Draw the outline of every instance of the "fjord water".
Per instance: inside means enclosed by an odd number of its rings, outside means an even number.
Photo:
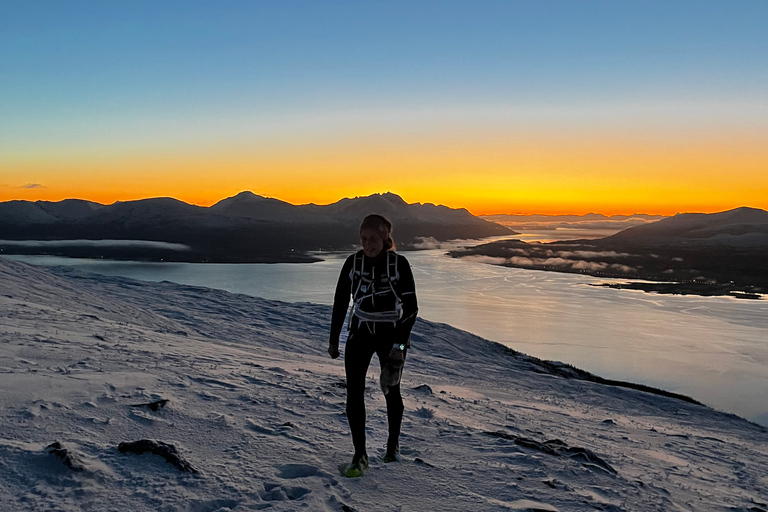
[[[445,256],[444,248],[404,253],[412,264],[417,285],[421,316],[428,320],[447,323],[537,357],[562,361],[607,378],[641,383],[688,395],[710,406],[768,425],[768,300],[743,300],[721,297],[675,296],[589,286],[609,280],[580,275],[507,268]],[[334,288],[345,254],[323,254],[323,262],[308,264],[200,264],[123,262],[23,256],[13,258],[38,265],[66,265],[97,273],[154,281],[166,281],[210,287],[267,298],[295,302],[332,303]],[[327,332],[317,332],[318,344],[326,343]],[[412,357],[419,357],[416,346]]]

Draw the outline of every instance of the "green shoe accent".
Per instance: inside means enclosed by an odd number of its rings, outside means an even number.
[[[363,476],[363,470],[357,465],[348,464],[343,470],[342,475],[347,478],[357,478]]]
[[[369,468],[369,463],[367,455],[363,455],[362,457],[353,459],[352,463],[345,465],[341,467],[341,472],[342,476],[349,478],[357,478],[362,476],[365,471]]]

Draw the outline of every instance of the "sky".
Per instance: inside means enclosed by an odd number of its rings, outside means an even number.
[[[133,1],[129,2],[12,0],[0,3],[0,200],[59,200],[73,197],[106,203],[164,195],[206,206],[244,190],[298,204],[327,204],[343,198],[392,191],[410,202],[428,202],[468,208],[472,213],[640,213],[713,212],[743,206],[768,209],[768,6],[766,0],[705,0],[297,1]]]

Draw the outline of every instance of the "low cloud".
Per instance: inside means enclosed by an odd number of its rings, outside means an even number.
[[[614,251],[582,251],[578,250],[576,251],[560,251],[556,254],[563,258],[571,258],[575,257],[580,259],[603,258],[612,258],[627,257],[631,255],[628,253],[618,253]]]
[[[0,240],[0,246],[31,247],[39,248],[54,247],[91,247],[114,248],[129,248],[158,249],[178,251],[188,251],[192,247],[182,244],[152,241],[136,240],[63,240],[53,241],[23,240],[19,241],[13,240]]]
[[[473,262],[490,264],[501,265],[505,264],[511,261],[506,258],[501,257],[497,257],[477,255],[471,255],[461,258],[464,260]],[[514,260],[515,258],[511,258]]]
[[[541,258],[531,257],[520,257],[516,256],[508,259],[508,263],[516,266],[525,267],[554,267],[566,270],[603,271],[626,273],[637,273],[637,269],[631,266],[615,263],[589,261],[580,259],[570,259],[558,257]],[[500,260],[504,258],[494,258]]]
[[[525,257],[513,257],[509,259],[509,263],[514,264],[512,265],[527,266],[532,266],[535,264],[533,259]]]
[[[551,257],[544,259],[538,259],[538,264],[542,265],[551,266],[570,266],[575,262],[572,260],[556,257]]]
[[[614,270],[624,273],[637,273],[637,269],[630,266],[619,264],[611,264],[610,267],[613,271]]]
[[[529,255],[529,251],[519,248],[504,248],[504,251],[509,253],[523,256],[527,256]]]
[[[30,190],[39,189],[43,189],[47,188],[46,186],[38,183],[30,183],[18,187],[19,189]]]
[[[628,253],[621,253],[614,251],[591,251],[587,250],[555,251],[541,247],[521,248],[506,248],[502,251],[514,255],[509,257],[476,255],[464,258],[477,262],[501,265],[512,265],[518,267],[535,269],[544,267],[551,270],[595,272],[607,272],[627,274],[638,274],[638,268],[623,264],[603,261],[592,261],[593,258],[620,258],[634,256]]]
[[[412,244],[413,248],[418,249],[441,249],[442,245],[438,241],[438,240],[433,237],[416,237],[416,239],[421,241]]]
[[[575,270],[601,271],[607,270],[610,266],[606,263],[602,262],[592,262],[581,260],[572,262],[571,268]]]

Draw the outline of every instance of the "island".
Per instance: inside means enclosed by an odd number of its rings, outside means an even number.
[[[547,243],[527,243],[517,239],[508,239],[450,251],[450,256],[458,258],[474,258],[487,263],[536,270],[578,273],[597,277],[631,279],[629,283],[604,283],[599,286],[664,293],[731,296],[738,298],[760,299],[768,287],[768,211],[752,208],[742,207],[732,210],[711,214],[681,214],[658,221],[629,228],[609,237],[593,240],[572,240]]]

